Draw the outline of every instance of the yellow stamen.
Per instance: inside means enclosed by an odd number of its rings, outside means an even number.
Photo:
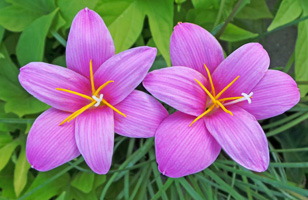
[[[223,102],[224,101],[235,100],[243,98],[242,96],[240,97],[233,97],[220,99],[217,101]]]
[[[94,94],[95,97],[105,86],[106,86],[110,83],[114,82],[115,81],[112,80],[108,81],[99,87]]]
[[[215,95],[215,90],[212,80],[210,73],[206,65],[204,63],[204,66],[207,72],[209,80],[211,85],[213,95],[215,98],[216,93]]]
[[[90,60],[90,77],[92,90],[92,94],[96,93],[95,92],[94,80],[93,75],[93,69],[91,68],[93,68],[92,64],[92,60]]]
[[[215,104],[214,104],[210,107],[208,108],[210,109],[208,109],[203,113],[196,118],[189,126],[189,127],[198,120],[213,110],[215,106]]]
[[[222,102],[217,101],[217,103],[225,112],[231,114],[229,115],[233,116],[233,113],[225,108],[221,103]]]
[[[240,77],[238,75],[234,80],[225,87],[216,97],[217,100],[230,86]]]
[[[196,79],[194,79],[203,89],[208,95],[212,100],[215,105],[216,100],[211,94],[205,87],[203,84]]]
[[[121,112],[110,104],[105,100],[103,99],[102,98],[102,102],[112,109],[119,114],[125,117],[127,116],[125,114]]]
[[[92,98],[86,95],[73,91],[61,88],[56,88],[56,90],[62,91],[77,95],[78,96],[82,97],[86,99],[93,100]]]
[[[64,124],[66,121],[70,122],[72,120],[82,113],[83,112],[92,106],[97,102],[94,101],[89,104],[76,111],[73,113],[63,121],[58,125],[60,125]]]

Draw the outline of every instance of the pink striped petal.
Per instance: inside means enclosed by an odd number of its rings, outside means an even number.
[[[260,82],[256,86],[252,91],[253,93],[252,103],[248,105],[248,102],[242,102],[241,107],[255,116],[257,120],[269,118],[283,113],[291,108],[298,103],[300,99],[300,95],[299,90],[295,81],[287,74],[283,72],[275,70],[268,70],[268,71]]]
[[[113,111],[108,107],[103,107],[101,108],[89,109],[77,117],[75,125],[76,129],[75,133],[76,141],[79,150],[88,165],[95,173],[100,174],[106,174],[109,170],[111,165],[113,152],[114,140],[114,126]]]
[[[238,163],[246,168],[257,172],[261,172],[265,171],[268,167],[269,163],[269,152],[267,139],[261,127],[253,115],[249,114],[248,112],[241,108],[236,106],[231,106],[233,107],[227,108],[233,113],[234,117],[228,114],[221,110],[221,109],[209,117],[205,118],[206,127],[210,133],[216,140],[230,157]]]
[[[76,95],[65,92],[56,90],[56,88],[62,88],[70,90],[88,95],[91,95],[91,89],[90,82],[86,78],[79,74],[69,69],[58,66],[40,62],[33,62],[28,64],[20,69],[19,80],[22,86],[32,95],[36,98],[45,103],[51,106],[60,110],[66,111],[73,112],[77,110],[88,103],[88,100],[83,98]]]
[[[67,67],[89,78],[90,75],[89,70],[89,63],[92,58],[93,70],[94,73],[100,66],[104,62],[115,54],[115,49],[113,41],[110,33],[101,17],[95,12],[86,8],[78,13],[75,17],[72,23],[67,43],[66,52],[66,57]]]
[[[184,176],[202,171],[214,162],[219,154],[220,150],[220,146],[206,129],[203,120],[199,120],[189,127],[190,123],[196,118],[194,117],[180,112],[176,112],[165,119],[161,124],[156,132],[155,141],[156,156],[159,170],[164,175],[175,178]]]
[[[35,121],[30,131],[27,139],[26,152],[27,158],[32,167],[33,168],[40,171],[47,171],[57,167],[75,158],[80,155],[80,154],[76,145],[74,131],[75,129],[74,122],[67,124],[59,126],[62,121],[70,115],[70,113],[65,112],[50,108],[39,116]]]
[[[212,73],[218,65],[224,60],[223,50],[218,41],[207,31],[201,27],[197,25],[189,23],[180,23],[174,27],[170,42],[170,54],[173,66],[185,66],[189,67],[198,71],[207,77],[207,73],[204,67],[204,63],[209,69]]]
[[[157,128],[163,119],[168,116],[167,110],[155,99],[151,96],[143,92],[136,90],[134,90],[130,95],[120,103],[116,105],[117,110],[118,109],[126,115],[126,117],[124,117],[115,112],[114,111],[115,119],[115,132],[121,135],[129,137],[144,138],[153,137],[155,134]]]
[[[150,72],[146,77],[143,82],[144,87],[153,95],[160,100],[166,103],[180,111],[188,114],[198,116],[205,111],[206,99],[206,94],[202,88],[198,84],[195,80],[196,79],[205,85],[207,82],[204,76],[200,73],[195,70],[185,67],[170,67]]]
[[[217,68],[214,72],[212,76],[216,91],[219,92],[235,79],[239,75],[239,79],[226,91],[222,97],[235,96],[241,96],[241,93],[249,93],[263,77],[268,69],[270,61],[267,53],[260,44],[256,43],[251,43],[244,45],[235,51],[224,60]]]
[[[127,50],[118,54],[105,62],[95,74],[94,77],[95,82],[95,86],[98,87],[106,82],[110,80],[115,81],[104,88],[101,93],[104,94],[104,98],[110,103],[114,105],[120,102],[126,98],[143,80],[154,61],[157,52],[156,48],[154,48],[143,46],[145,47],[139,47]]]

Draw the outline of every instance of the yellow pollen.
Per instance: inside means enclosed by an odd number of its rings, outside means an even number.
[[[116,112],[121,115],[125,117],[127,116],[125,114],[121,112],[110,104],[104,99],[95,100],[95,99],[101,90],[109,84],[115,82],[112,80],[110,80],[106,82],[102,85],[96,90],[95,89],[93,74],[92,64],[92,60],[90,60],[90,75],[91,87],[93,96],[91,97],[87,95],[70,90],[61,88],[56,88],[56,90],[62,91],[82,97],[91,101],[92,102],[85,106],[84,106],[78,110],[73,113],[59,124],[60,125],[64,124],[65,122],[69,122],[71,121],[79,115],[81,114],[88,109],[95,105],[96,106],[98,106],[94,104],[101,102],[105,105],[109,107]],[[93,97],[94,95],[94,99]]]
[[[213,101],[211,102],[210,103],[210,107],[204,112],[195,119],[189,126],[190,126],[198,120],[205,116],[207,114],[211,112],[215,107],[216,106],[217,108],[221,107],[224,112],[229,113],[232,117],[233,115],[233,113],[227,109],[226,108],[222,103],[222,102],[232,100],[237,100],[242,98],[244,97],[232,97],[220,99],[219,98],[230,86],[234,84],[234,82],[240,77],[238,76],[222,90],[216,95],[215,89],[211,75],[206,65],[204,63],[204,66],[207,72],[209,81],[211,85],[212,93],[214,94],[211,94],[201,82],[196,79],[195,80],[202,88],[210,98]],[[250,98],[252,98],[251,96]]]

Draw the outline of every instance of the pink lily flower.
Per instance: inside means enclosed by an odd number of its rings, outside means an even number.
[[[246,168],[258,172],[266,171],[269,164],[269,152],[267,138],[257,120],[269,118],[281,114],[298,103],[300,96],[296,83],[288,74],[275,70],[268,70],[270,60],[267,53],[259,43],[251,43],[244,45],[235,51],[225,59],[222,48],[216,39],[204,29],[191,23],[180,23],[174,29],[170,43],[170,51],[173,67],[157,70],[148,74],[143,83],[144,87],[153,95],[160,100],[179,110],[166,118],[158,128],[155,137],[156,155],[160,172],[170,177],[180,177],[199,172],[214,162],[220,152],[221,148],[235,161]]]
[[[112,38],[106,26],[100,16],[92,10],[85,8],[79,12],[73,20],[67,43],[66,56],[67,68],[40,62],[33,62],[28,64],[20,69],[19,79],[21,84],[31,95],[53,107],[40,115],[33,124],[28,136],[26,150],[27,158],[32,167],[40,171],[47,171],[65,163],[75,158],[81,154],[90,168],[98,174],[106,174],[109,170],[111,165],[114,145],[114,131],[122,136],[144,138],[153,137],[158,126],[168,114],[164,107],[155,99],[146,93],[135,90],[145,77],[156,56],[156,49],[148,47],[139,47],[128,50],[115,55],[115,49]]]

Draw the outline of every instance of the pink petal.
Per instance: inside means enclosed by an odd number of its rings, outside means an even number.
[[[75,135],[78,148],[85,160],[88,165],[95,173],[100,174],[106,174],[109,170],[111,165],[113,152],[114,140],[114,126],[113,111],[108,107],[102,107],[100,108],[90,109],[86,111],[77,117],[75,125],[76,127]]]
[[[80,155],[80,154],[76,145],[74,131],[75,129],[74,122],[67,124],[59,126],[62,121],[70,115],[70,113],[65,112],[50,108],[39,116],[35,121],[30,131],[27,139],[26,152],[27,158],[32,167],[40,171],[47,171],[57,167],[75,158]]]
[[[62,88],[70,90],[88,95],[91,95],[91,91],[88,89],[91,89],[90,82],[86,78],[79,74],[69,69],[58,66],[40,62],[31,62],[25,66],[20,69],[19,80],[22,86],[32,95],[36,98],[45,103],[50,105],[55,108],[65,111],[73,112],[77,110],[88,103],[88,100],[79,96],[65,92],[56,90],[56,88]]]
[[[166,103],[180,111],[188,114],[197,116],[205,111],[206,98],[206,94],[202,88],[198,84],[195,80],[196,79],[205,85],[207,82],[204,76],[200,73],[195,70],[185,67],[170,67],[150,72],[146,77],[143,82],[144,87],[153,95],[160,100]]]
[[[95,86],[98,87],[106,82],[110,80],[115,81],[104,88],[101,93],[104,94],[104,98],[110,103],[114,105],[120,102],[126,98],[143,80],[154,61],[157,52],[156,48],[154,48],[143,46],[145,47],[139,47],[127,50],[118,54],[105,62],[95,74],[94,77],[95,82]]]
[[[257,172],[261,172],[265,171],[268,167],[269,163],[269,154],[268,143],[265,135],[261,127],[253,115],[249,114],[248,112],[241,108],[236,106],[231,106],[233,107],[227,108],[233,113],[234,117],[228,114],[221,110],[221,109],[209,117],[204,119],[207,128],[210,133],[216,140],[230,157],[238,163],[246,168]]]
[[[121,135],[129,137],[146,138],[154,136],[157,128],[163,119],[168,116],[167,110],[155,99],[151,96],[143,92],[136,90],[134,90],[130,95],[120,103],[116,105],[117,110],[118,109],[126,115],[126,117],[124,117],[115,112],[114,111],[115,119],[115,132]]]
[[[78,13],[75,17],[72,23],[67,43],[66,53],[66,57],[67,67],[89,78],[90,75],[89,70],[89,65],[91,58],[93,65],[93,72],[95,72],[100,66],[104,62],[115,54],[115,49],[113,41],[110,33],[101,17],[95,12],[86,8]]]
[[[256,43],[249,43],[239,48],[226,58],[217,68],[214,72],[212,77],[216,91],[219,92],[223,89],[230,83],[239,75],[239,79],[226,91],[222,97],[233,96],[241,96],[241,93],[249,93],[263,77],[268,69],[270,61],[267,53],[260,44]]]
[[[295,81],[287,74],[280,71],[274,70],[268,70],[262,80],[257,84],[255,88],[252,89],[253,94],[252,103],[250,104],[246,101],[242,103],[241,107],[255,116],[257,120],[266,119],[283,113],[291,108],[298,103],[300,99],[300,95],[299,90]]]
[[[224,57],[223,50],[218,41],[207,31],[201,27],[197,25],[189,23],[180,23],[174,27],[170,42],[170,54],[173,66],[186,66],[194,69],[198,71],[207,77],[207,73],[204,67],[204,63],[209,69],[212,73],[218,65],[223,61]]]
[[[220,146],[206,129],[203,120],[199,120],[189,127],[190,123],[196,118],[194,117],[180,112],[176,112],[165,119],[161,124],[156,132],[155,141],[156,156],[159,170],[164,175],[175,178],[180,177],[199,172],[203,170],[213,163],[219,154],[220,150]]]

